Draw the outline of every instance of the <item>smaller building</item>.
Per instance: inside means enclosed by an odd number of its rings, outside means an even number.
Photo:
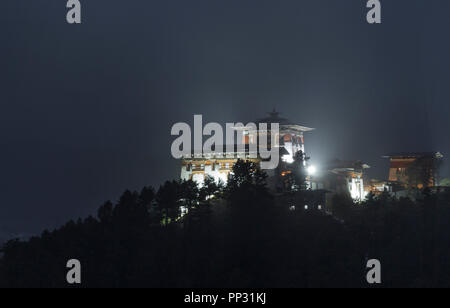
[[[433,187],[438,185],[438,178],[437,174],[439,166],[443,156],[440,152],[424,152],[422,153],[396,153],[385,155],[384,158],[390,159],[389,182],[393,183],[397,183],[404,188],[417,188],[421,189],[427,187]]]
[[[401,184],[397,182],[383,181],[372,179],[371,180],[367,180],[365,183],[365,190],[367,195],[370,193],[376,196],[382,195],[384,193],[389,193],[391,196],[396,197],[404,197],[406,193],[405,189]]]
[[[372,193],[372,194],[376,195],[380,195],[384,192],[390,192],[391,188],[391,187],[388,182],[374,179],[365,182],[365,188],[366,194]]]

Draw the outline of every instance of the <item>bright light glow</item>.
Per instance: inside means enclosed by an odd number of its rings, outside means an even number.
[[[184,215],[188,214],[189,211],[187,207],[185,206],[180,206],[181,217],[186,216]]]
[[[315,174],[317,170],[315,166],[309,166],[307,169],[307,171],[309,175],[313,175]]]
[[[288,164],[292,164],[294,161],[293,157],[290,155],[285,155],[282,157],[282,161],[288,163]]]

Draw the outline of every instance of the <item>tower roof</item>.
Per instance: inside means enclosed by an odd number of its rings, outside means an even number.
[[[280,125],[285,124],[292,124],[288,119],[280,117],[280,113],[273,109],[273,111],[268,113],[269,116],[264,118],[260,119],[257,120],[257,123],[279,123]]]
[[[273,123],[277,123],[282,127],[285,129],[289,129],[296,130],[304,132],[312,131],[315,129],[299,125],[285,118],[281,117],[280,118],[280,113],[276,111],[275,107],[272,112],[268,112],[269,116],[264,118],[260,119],[257,120],[256,124],[265,123],[269,124]]]

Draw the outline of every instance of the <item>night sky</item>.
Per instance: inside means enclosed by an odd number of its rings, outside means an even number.
[[[3,0],[1,5],[0,40],[0,240],[13,234],[33,234],[59,226],[68,220],[93,214],[106,199],[116,200],[125,189],[139,189],[147,185],[159,186],[162,181],[179,177],[179,162],[170,157],[171,127],[176,122],[193,122],[193,114],[203,114],[205,122],[224,122],[251,121],[264,116],[274,107],[292,121],[318,130],[305,135],[306,150],[318,166],[333,158],[362,160],[372,166],[370,175],[379,179],[387,178],[387,162],[380,157],[388,152],[409,151],[439,151],[449,155],[450,73],[449,0],[383,1],[383,23],[379,26],[366,24],[366,0],[215,0],[161,0],[157,1],[81,0],[83,25],[66,24],[66,0]],[[447,163],[441,173],[450,177],[450,169]]]

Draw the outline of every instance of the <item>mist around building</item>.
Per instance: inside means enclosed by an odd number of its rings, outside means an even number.
[[[450,181],[441,178],[439,173],[444,157],[440,152],[408,152],[384,154],[379,155],[389,161],[389,169],[385,171],[386,177],[382,179],[372,179],[367,172],[371,167],[364,159],[358,160],[338,159],[322,162],[318,165],[311,164],[306,145],[308,138],[314,138],[314,128],[307,127],[299,123],[295,123],[283,117],[274,109],[267,117],[259,119],[254,122],[256,126],[261,123],[277,123],[280,129],[275,132],[263,131],[242,125],[233,129],[237,132],[232,148],[236,150],[230,153],[228,145],[214,145],[214,151],[198,151],[184,155],[181,161],[181,181],[192,181],[203,187],[206,177],[210,177],[217,183],[226,184],[233,172],[233,166],[239,160],[247,160],[259,164],[264,160],[257,151],[251,149],[251,144],[258,144],[258,140],[263,137],[269,140],[275,140],[275,144],[269,146],[278,148],[280,161],[277,168],[265,171],[268,177],[268,188],[276,199],[286,202],[286,195],[296,191],[307,191],[316,197],[307,204],[292,204],[291,209],[317,208],[332,215],[333,209],[333,197],[338,196],[345,196],[351,198],[356,204],[360,204],[370,196],[378,196],[385,194],[397,199],[403,197],[413,199],[420,198],[421,193],[425,188],[435,191],[447,187]],[[294,186],[292,178],[300,173],[305,187]],[[295,164],[296,160],[301,160],[300,164]],[[240,143],[242,148],[238,150]],[[270,137],[275,134],[274,139]]]

